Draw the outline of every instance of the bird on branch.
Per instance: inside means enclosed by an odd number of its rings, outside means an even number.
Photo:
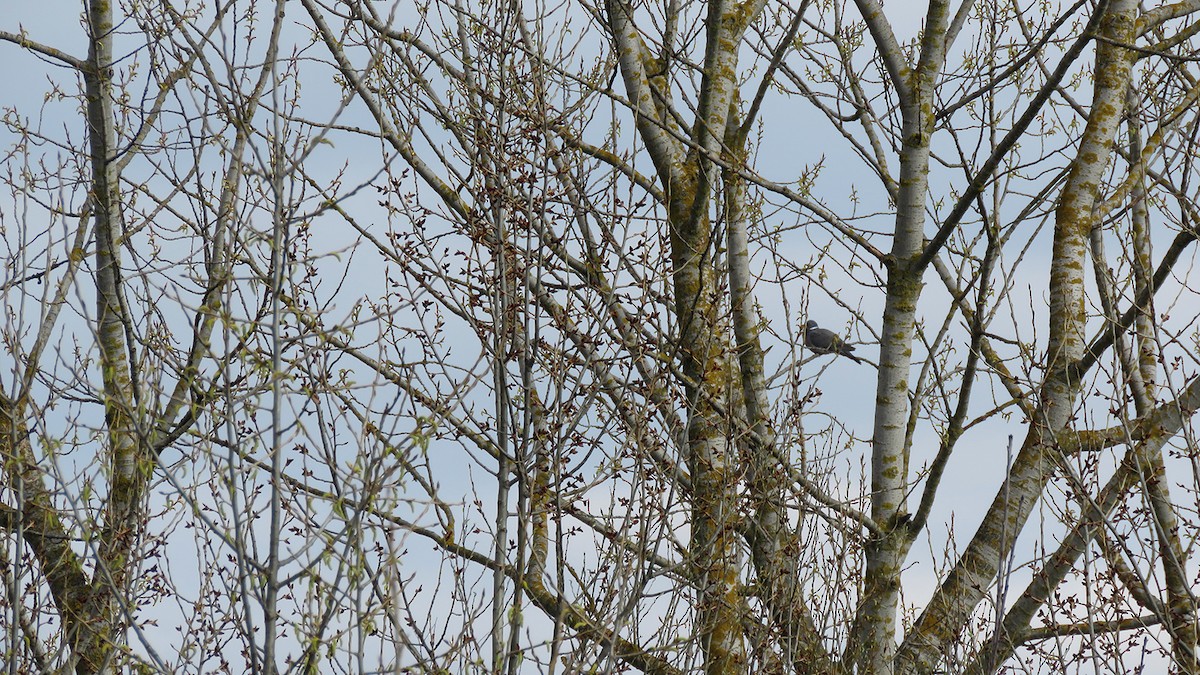
[[[842,337],[827,329],[819,328],[817,322],[813,320],[808,320],[805,327],[805,346],[816,354],[836,354],[845,356],[858,363],[862,363],[861,359],[851,354],[855,349],[854,345],[847,344]]]

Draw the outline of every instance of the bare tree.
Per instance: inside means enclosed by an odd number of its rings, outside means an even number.
[[[230,618],[249,640],[259,621],[274,636],[282,511],[275,491],[270,506],[269,544],[261,556],[246,521],[263,515],[246,485],[226,487],[232,511],[213,515],[203,489],[221,491],[212,472],[181,472],[178,450],[220,443],[233,450],[255,419],[258,400],[273,393],[271,434],[255,441],[260,452],[280,449],[279,347],[284,341],[277,284],[283,251],[281,170],[285,139],[256,130],[255,116],[268,92],[274,97],[274,120],[286,113],[277,52],[283,7],[278,3],[265,35],[243,19],[230,23],[230,5],[200,19],[168,4],[118,9],[111,2],[91,2],[84,7],[82,40],[65,49],[42,44],[24,32],[0,32],[0,37],[68,75],[56,81],[39,118],[29,118],[23,100],[5,112],[12,145],[6,153],[5,180],[13,196],[6,210],[6,379],[1,390],[5,503],[0,509],[6,531],[7,662],[10,672],[111,672],[131,664],[143,669],[171,670],[227,631]],[[179,523],[170,514],[182,508],[209,530],[190,557],[202,560],[212,543],[234,558],[236,590],[249,595],[244,618],[230,591],[219,604],[198,596],[196,614],[186,617],[200,637],[186,636],[177,654],[159,654],[141,609],[174,596],[175,580],[162,562]],[[188,562],[183,578],[204,588],[223,581]],[[272,637],[244,654],[252,664],[273,663]],[[54,130],[54,116],[77,105],[79,117]],[[266,237],[248,231],[251,218],[266,213]],[[235,268],[253,270],[249,287],[234,278]],[[265,49],[245,51],[245,39],[266,41]],[[155,486],[166,486],[175,497],[153,498]],[[254,287],[272,288],[268,301],[255,297]],[[235,481],[240,460],[230,456],[230,479]],[[127,646],[130,633],[139,637],[138,649]],[[262,332],[252,323],[264,320],[271,326]]]
[[[1137,671],[1149,658],[1197,672],[1196,541],[1200,470],[1190,416],[1200,405],[1189,253],[1195,235],[1196,78],[1192,3],[1143,7],[1125,0],[1057,5],[928,2],[919,25],[880,3],[622,2],[225,3],[208,9],[162,2],[88,8],[85,59],[15,29],[0,34],[12,51],[62,67],[52,86],[84,113],[58,131],[53,109],[20,99],[6,112],[6,279],[3,551],[11,668],[191,670],[464,672],[855,673]],[[856,347],[864,363],[804,350],[810,317]],[[202,561],[198,575],[171,564],[185,553]]]

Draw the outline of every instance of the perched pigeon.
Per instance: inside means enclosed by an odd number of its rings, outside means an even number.
[[[833,353],[845,356],[858,363],[862,363],[861,359],[852,354],[855,348],[853,345],[846,344],[844,340],[830,330],[819,328],[816,321],[808,320],[805,327],[805,346],[816,354],[826,354]]]

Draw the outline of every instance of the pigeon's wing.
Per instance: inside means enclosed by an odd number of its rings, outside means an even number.
[[[823,354],[828,353],[836,349],[837,343],[837,336],[829,330],[820,328],[812,328],[806,332],[806,345],[815,352]]]

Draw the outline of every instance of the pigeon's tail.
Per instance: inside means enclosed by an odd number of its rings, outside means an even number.
[[[859,364],[863,363],[862,359],[852,354],[855,348],[853,345],[842,344],[838,354],[847,357]]]

